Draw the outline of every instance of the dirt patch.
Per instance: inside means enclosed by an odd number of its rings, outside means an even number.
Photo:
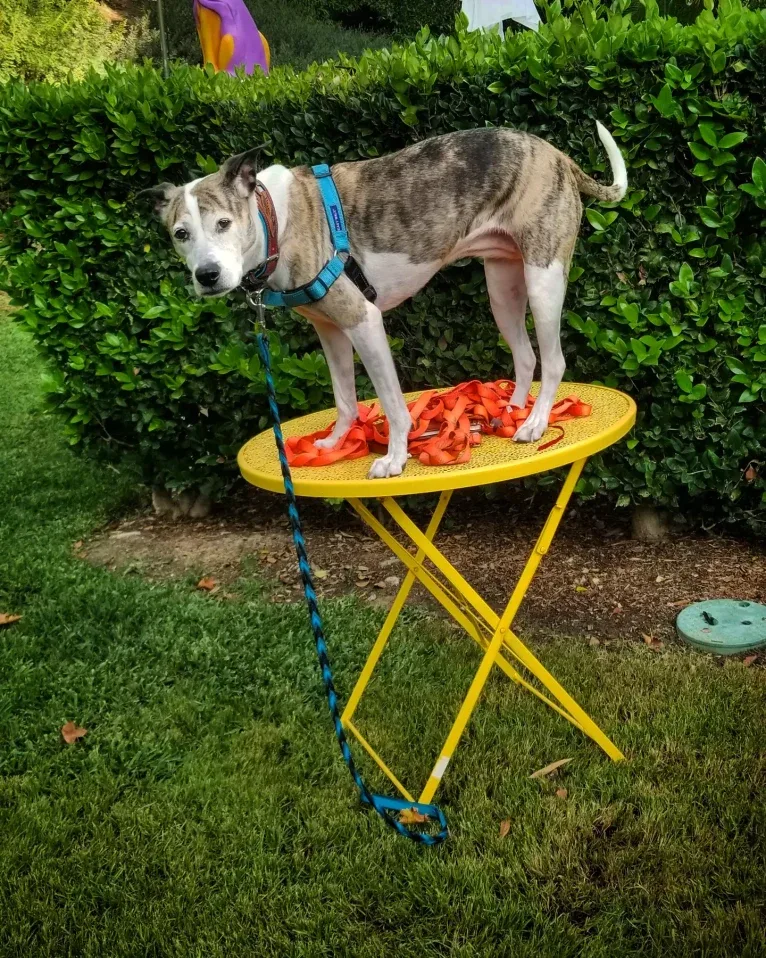
[[[753,541],[677,531],[661,542],[642,543],[631,540],[627,512],[604,510],[587,504],[574,507],[566,518],[527,595],[518,618],[519,625],[602,639],[669,640],[675,635],[673,623],[680,608],[693,601],[716,597],[766,601],[766,548]],[[193,522],[162,519],[146,514],[113,525],[77,549],[88,561],[114,569],[131,570],[152,578],[211,576],[226,590],[241,576],[254,576],[266,582],[272,601],[294,601],[302,597],[282,497],[249,489],[210,519]],[[478,495],[457,493],[437,540],[440,549],[499,612],[530,553],[550,503],[539,495],[534,499],[521,493],[493,500]],[[335,509],[317,501],[301,500],[305,535],[320,597],[353,594],[370,603],[389,604],[405,571],[400,562],[370,533],[347,507]],[[413,590],[414,601],[431,602],[424,589]],[[425,526],[427,513],[412,513],[419,525]],[[386,526],[393,531],[394,525],[386,515]]]

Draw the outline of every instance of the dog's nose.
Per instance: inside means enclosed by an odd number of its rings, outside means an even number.
[[[220,276],[220,270],[215,264],[207,264],[202,266],[195,271],[195,277],[201,286],[208,288],[214,287]]]

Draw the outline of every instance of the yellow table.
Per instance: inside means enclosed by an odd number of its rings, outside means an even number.
[[[407,573],[343,713],[343,728],[351,732],[407,800],[416,801],[351,720],[415,581],[419,581],[484,650],[480,665],[418,802],[431,802],[494,664],[511,679],[522,685],[595,741],[615,761],[625,757],[512,631],[513,620],[538,566],[547,551],[588,456],[603,450],[626,435],[636,419],[636,405],[629,397],[613,389],[592,385],[563,383],[557,398],[574,393],[593,407],[592,416],[563,423],[564,437],[550,448],[539,453],[536,448],[558,435],[550,428],[538,444],[522,444],[485,435],[480,446],[473,448],[470,462],[461,465],[428,467],[411,458],[402,477],[370,480],[366,478],[373,456],[323,467],[304,467],[291,470],[297,496],[344,498],[408,569]],[[569,464],[567,477],[505,609],[499,617],[434,545],[434,539],[454,490],[514,479],[544,472]],[[284,490],[274,438],[270,429],[249,441],[239,452],[238,463],[245,479],[255,486],[278,493]],[[396,502],[396,496],[440,492],[441,496],[425,532],[418,528]],[[282,426],[285,437],[308,434],[325,427],[336,419],[336,411],[331,409],[294,420]],[[376,497],[415,548],[408,552],[360,500]],[[549,695],[532,682],[535,678]]]

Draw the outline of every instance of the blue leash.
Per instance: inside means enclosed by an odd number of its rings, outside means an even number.
[[[401,835],[420,844],[430,846],[441,844],[448,836],[446,817],[438,806],[382,796],[369,791],[355,765],[340,717],[323,628],[304,539],[289,465],[287,461],[272,373],[269,347],[264,322],[264,306],[259,292],[248,295],[248,302],[256,311],[257,341],[265,372],[270,410],[287,500],[290,523],[313,634],[327,699],[340,751],[364,803],[369,804],[386,823]],[[440,831],[434,835],[422,833],[409,829],[390,813],[411,808],[430,819],[439,821]]]

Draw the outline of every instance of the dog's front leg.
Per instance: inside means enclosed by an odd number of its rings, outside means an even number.
[[[374,462],[369,472],[369,478],[383,478],[400,475],[406,465],[408,436],[412,423],[401,389],[385,332],[381,311],[371,303],[366,303],[365,317],[361,322],[347,330],[347,334],[367,370],[389,423],[389,445],[387,454]]]
[[[357,403],[354,367],[353,346],[347,335],[335,325],[312,314],[309,318],[313,324],[321,343],[329,368],[338,416],[330,435],[313,443],[318,448],[332,449],[346,433],[357,417]]]

